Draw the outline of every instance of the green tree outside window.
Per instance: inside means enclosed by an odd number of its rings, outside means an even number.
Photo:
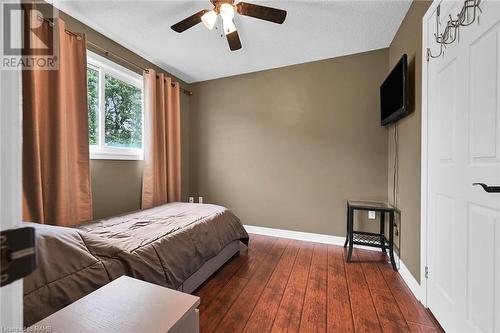
[[[99,101],[99,72],[96,70],[88,67],[87,72],[87,79],[88,101],[88,112],[89,134],[89,145],[98,145],[99,140],[98,123]]]
[[[110,75],[106,74],[104,76],[104,143],[106,147],[127,148],[142,148],[142,91],[137,87],[122,81]],[[99,71],[92,68],[87,68],[88,107],[89,139],[89,145],[99,145],[99,107],[100,93],[99,84],[100,80],[99,75]]]
[[[105,75],[105,146],[135,148],[142,148],[142,93],[140,89],[132,85],[128,84],[109,75]]]

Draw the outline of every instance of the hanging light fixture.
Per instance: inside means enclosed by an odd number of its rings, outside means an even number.
[[[236,14],[259,19],[278,24],[282,24],[285,20],[287,13],[285,10],[259,5],[249,3],[242,1],[234,5],[237,0],[209,0],[212,5],[211,9],[203,9],[191,15],[171,26],[171,29],[176,32],[181,33],[193,27],[201,22],[211,31],[216,25],[218,20],[217,16],[220,14],[222,18],[222,27],[231,51],[235,51],[241,49],[242,45],[233,19]],[[466,0],[469,1],[482,1],[480,0]]]
[[[233,21],[233,20],[235,13],[233,5],[227,3],[223,3],[220,7],[219,11],[221,16],[223,20],[223,27],[225,35],[227,35],[235,31],[236,31],[236,27]]]
[[[233,21],[232,20],[230,21],[223,21],[223,26],[225,35],[227,35],[235,31],[236,31],[236,27]]]
[[[216,23],[217,19],[217,14],[215,10],[213,10],[206,12],[201,18],[201,20],[205,26],[206,27],[210,30],[212,30]]]
[[[220,9],[219,10],[220,14],[224,21],[232,21],[234,17],[235,13],[234,8],[231,4],[225,3],[224,3],[220,5]]]

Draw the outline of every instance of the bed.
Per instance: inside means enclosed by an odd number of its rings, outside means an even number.
[[[179,203],[172,203],[153,208],[98,221],[83,225],[77,228],[60,227],[28,223],[24,224],[36,228],[37,256],[37,270],[24,280],[24,311],[25,325],[29,326],[122,275],[130,276],[160,285],[190,293],[244,246],[248,244],[248,235],[237,217],[229,210],[218,205]]]

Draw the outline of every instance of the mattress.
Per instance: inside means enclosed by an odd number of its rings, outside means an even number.
[[[35,227],[37,247],[37,270],[24,280],[24,311],[25,325],[30,325],[71,303],[122,275],[126,275],[164,286],[176,289],[206,262],[217,255],[224,247],[235,240],[240,240],[248,245],[248,235],[237,217],[229,210],[218,205],[179,203],[172,203],[150,209],[101,220],[73,228],[51,226],[25,222],[25,225]]]

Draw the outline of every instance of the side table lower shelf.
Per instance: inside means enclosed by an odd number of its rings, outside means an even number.
[[[353,245],[359,245],[371,247],[380,248],[384,253],[388,252],[391,264],[394,271],[398,270],[395,263],[394,254],[393,238],[394,228],[394,222],[395,208],[389,204],[386,203],[357,201],[347,200],[347,233],[344,247],[349,247],[347,257],[348,262],[352,261]],[[372,211],[379,212],[380,216],[379,223],[380,221],[379,233],[367,232],[356,230],[354,230],[354,210],[367,211]],[[389,238],[386,237],[385,224],[385,213],[389,214],[389,231],[388,229]]]
[[[381,248],[386,253],[385,249],[389,247],[389,242],[385,236],[381,234],[365,232],[357,231],[353,231],[353,244]]]

